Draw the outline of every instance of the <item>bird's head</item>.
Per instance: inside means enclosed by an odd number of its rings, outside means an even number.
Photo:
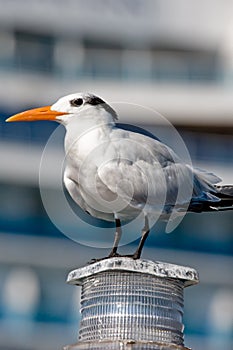
[[[28,110],[14,115],[7,119],[6,122],[26,121],[51,120],[59,122],[65,125],[69,124],[70,120],[80,120],[90,118],[96,118],[100,121],[107,122],[115,122],[117,119],[117,115],[115,111],[105,102],[100,98],[92,94],[88,93],[77,93],[62,97],[56,102],[52,105]]]

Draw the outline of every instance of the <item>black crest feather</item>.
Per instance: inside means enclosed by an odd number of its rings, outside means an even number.
[[[86,102],[87,103],[94,106],[102,105],[100,106],[106,110],[106,111],[112,115],[114,120],[116,120],[118,119],[117,114],[113,108],[111,107],[103,100],[101,98],[94,95],[90,95]]]

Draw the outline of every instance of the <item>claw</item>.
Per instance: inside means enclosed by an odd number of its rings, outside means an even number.
[[[120,257],[122,256],[117,253],[113,253],[115,254],[111,254],[108,256],[100,258],[94,258],[87,262],[87,265],[89,265],[93,264],[97,262],[101,262],[100,261],[115,257]]]
[[[112,253],[112,251],[109,255],[109,256],[101,258],[94,258],[87,262],[88,265],[95,264],[93,263],[99,262],[103,260],[104,260],[116,257],[123,258],[125,257],[134,259],[135,260],[139,259],[140,257],[139,255],[138,257],[138,252],[133,253],[135,254],[126,255],[122,255],[117,253]]]
[[[111,251],[107,258],[117,257],[121,257],[121,255],[116,252]]]

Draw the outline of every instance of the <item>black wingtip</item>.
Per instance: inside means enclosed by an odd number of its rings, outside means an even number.
[[[193,212],[199,213],[202,212],[211,212],[222,211],[233,210],[233,186],[231,185],[225,185],[221,186],[217,185],[219,186],[215,186],[216,192],[213,193],[215,197],[219,197],[219,201],[213,202],[215,201],[191,201],[188,211]]]

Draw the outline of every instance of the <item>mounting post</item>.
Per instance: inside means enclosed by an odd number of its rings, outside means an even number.
[[[78,341],[75,345],[65,346],[64,350],[84,350],[88,349],[97,350],[153,350],[188,350],[184,345],[183,329],[183,292],[185,287],[198,283],[198,274],[194,269],[187,267],[161,262],[155,262],[141,259],[135,260],[125,257],[117,257],[103,260],[70,272],[68,276],[67,283],[82,286],[81,305],[81,318]]]

